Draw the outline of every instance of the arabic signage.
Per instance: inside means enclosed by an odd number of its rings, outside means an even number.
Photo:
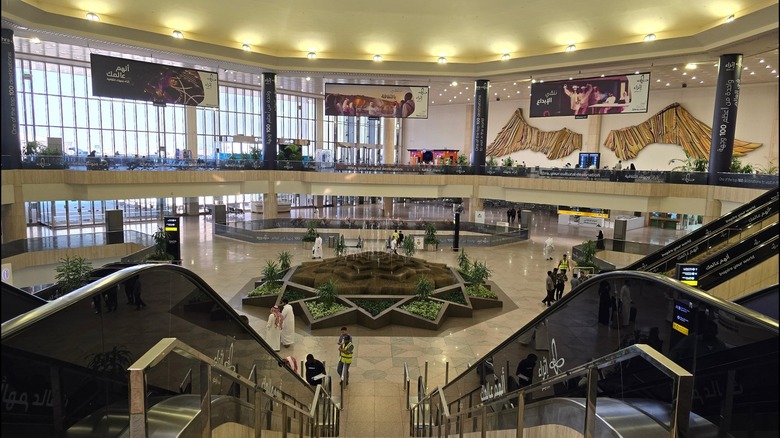
[[[145,101],[160,105],[171,104],[219,108],[217,73],[185,68],[92,54],[91,63],[92,92],[94,96]]]
[[[636,74],[589,78],[548,82],[539,82],[531,84],[531,98],[530,117],[570,116],[598,114],[644,113],[648,112],[648,99],[650,84],[650,73],[645,73]]]
[[[429,88],[425,86],[364,85],[354,84],[325,84],[325,115],[332,116],[353,116],[428,119]]]
[[[608,218],[610,210],[606,209],[602,209],[581,207],[563,206],[558,206],[557,214],[563,214],[568,215],[589,217],[602,218]]]
[[[179,217],[164,217],[164,229],[168,236],[167,253],[173,256],[174,260],[181,260],[180,228],[179,229],[180,221]]]

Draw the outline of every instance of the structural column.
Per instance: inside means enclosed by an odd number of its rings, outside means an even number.
[[[582,152],[591,152],[595,153],[599,151],[601,128],[603,115],[598,115],[588,117],[588,131],[585,143],[583,146]]]
[[[472,143],[473,152],[472,153],[472,165],[475,166],[476,174],[483,174],[486,157],[487,129],[488,121],[488,96],[489,80],[477,80],[475,84],[474,113],[474,117]],[[470,217],[472,213],[469,213]]]
[[[393,199],[394,198],[385,196],[382,198],[382,202],[383,216],[386,217],[392,217],[393,215]]]
[[[396,119],[390,117],[382,118],[383,122],[383,143],[382,164],[394,164],[401,160],[396,160],[395,155],[395,123]]]
[[[263,160],[266,169],[275,169],[277,158],[277,139],[276,94],[275,83],[276,75],[273,73],[263,73],[262,77],[263,79],[262,91],[263,105],[262,119],[263,127]],[[273,199],[274,201],[274,218],[276,214],[276,198],[274,193]],[[265,212],[267,207],[265,204],[265,196],[264,199],[264,218],[268,217]]]
[[[14,178],[14,202],[9,204],[2,205],[0,219],[0,224],[2,231],[2,242],[4,243],[27,238],[26,219],[22,187],[20,182],[16,181],[19,178]]]
[[[185,150],[189,151],[189,155],[192,160],[198,158],[197,135],[197,114],[195,106],[185,106],[185,123],[186,135],[185,142],[186,140]]]
[[[263,193],[263,219],[272,219],[278,217],[278,206],[277,195],[275,191],[271,193]]]
[[[15,71],[15,53],[12,30],[3,28],[1,34],[0,57],[0,68],[2,72],[0,80],[3,95],[0,122],[0,153],[2,157],[0,164],[3,170],[21,168],[21,149],[19,135],[19,127]]]
[[[733,150],[740,86],[740,82],[742,67],[742,54],[729,54],[720,56],[719,67],[719,72],[716,86],[715,101],[712,129],[710,150],[708,184],[717,185],[717,173],[729,171]]]

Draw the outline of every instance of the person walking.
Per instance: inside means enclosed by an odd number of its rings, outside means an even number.
[[[541,301],[549,307],[554,300],[555,290],[555,283],[552,271],[548,271],[546,280],[545,278],[546,292],[546,297]]]
[[[273,350],[277,352],[281,350],[280,345],[281,335],[283,327],[283,318],[279,309],[278,306],[272,306],[266,326],[266,335],[264,339]]]
[[[578,287],[581,282],[580,275],[580,273],[573,273],[572,279],[570,285],[571,285],[571,289],[569,290],[573,291],[576,287]]]
[[[322,239],[319,233],[317,233],[312,250],[312,258],[314,259],[318,259],[316,258],[322,259]]]
[[[559,270],[556,276],[555,291],[555,300],[557,301],[561,299],[565,286],[565,282],[567,281],[566,270]]]
[[[344,383],[345,388],[349,383],[349,369],[353,360],[354,348],[351,337],[348,335],[344,335],[343,344],[339,346],[340,361],[337,368],[337,372]]]
[[[604,242],[604,235],[602,230],[599,230],[597,237],[596,246],[597,250],[603,250],[605,249]]]
[[[285,347],[290,347],[295,341],[295,317],[294,312],[287,298],[283,298],[282,303],[281,315],[283,319],[283,325],[280,342]]]
[[[549,237],[545,242],[545,244],[543,250],[543,254],[545,258],[545,260],[553,260],[552,253],[554,249],[554,245],[552,237]]]
[[[558,266],[559,271],[565,275],[567,271],[570,267],[571,262],[570,261],[567,257],[567,253],[564,253],[561,260],[559,261]]]
[[[146,307],[145,302],[141,298],[141,286],[140,277],[136,276],[133,280],[132,286],[133,296],[133,302],[136,306],[136,310],[140,310]]]
[[[340,331],[340,335],[338,341],[338,346],[341,347],[344,343],[345,338],[349,336],[347,327],[343,326],[345,327],[341,327]]]
[[[532,353],[527,355],[527,357],[519,362],[517,368],[516,372],[518,387],[520,388],[528,386],[533,382],[533,378],[534,370],[538,357]]]
[[[603,325],[609,326],[610,320],[611,296],[611,289],[610,285],[608,281],[602,280],[599,285],[598,293],[599,295],[598,322]]]
[[[626,279],[618,294],[619,305],[620,307],[620,320],[619,322],[621,326],[625,326],[629,325],[631,318],[631,310],[632,302],[629,284],[629,280]]]

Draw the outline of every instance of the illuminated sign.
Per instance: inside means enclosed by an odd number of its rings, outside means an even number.
[[[688,335],[690,331],[692,315],[691,316],[692,307],[690,302],[675,301],[673,315],[672,328],[678,332],[686,336]]]
[[[608,218],[609,216],[609,210],[607,209],[588,208],[582,207],[562,206],[558,206],[557,214],[562,214],[585,217]]]
[[[676,279],[682,282],[691,286],[697,286],[700,274],[700,266],[697,264],[677,264],[676,269]]]

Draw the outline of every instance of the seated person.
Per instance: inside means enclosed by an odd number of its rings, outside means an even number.
[[[324,383],[322,378],[318,379],[313,378],[320,375],[320,374],[324,375],[326,371],[324,364],[320,361],[315,359],[312,354],[308,354],[306,358],[305,366],[306,372],[306,380],[310,385],[314,386]]]

